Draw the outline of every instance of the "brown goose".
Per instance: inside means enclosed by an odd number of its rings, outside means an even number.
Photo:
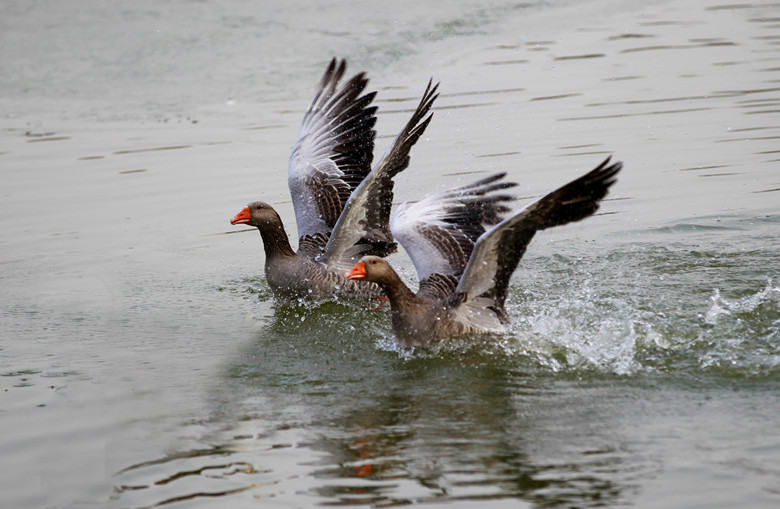
[[[276,297],[289,299],[372,298],[385,296],[380,287],[370,282],[346,280],[344,273],[361,255],[387,256],[398,249],[388,226],[393,195],[393,177],[408,166],[410,150],[429,124],[432,114],[425,117],[437,96],[437,86],[429,83],[416,110],[381,161],[372,169],[376,106],[369,106],[377,92],[362,94],[368,81],[362,72],[339,85],[346,69],[346,62],[332,59],[304,116],[296,144],[291,153],[288,169],[288,179],[298,227],[299,245],[297,254],[291,247],[280,216],[269,204],[259,201],[250,204],[230,220],[232,225],[247,224],[257,227],[261,234],[265,251],[265,275]]]
[[[398,208],[393,218],[393,233],[410,255],[420,279],[420,288],[415,294],[407,287],[385,259],[374,256],[364,256],[347,275],[348,279],[373,281],[386,290],[391,305],[393,329],[399,341],[405,346],[426,345],[435,340],[470,333],[501,332],[509,320],[504,306],[510,278],[536,231],[586,218],[596,211],[622,167],[620,162],[610,165],[608,157],[601,165],[585,175],[552,192],[506,219],[499,219],[507,210],[505,204],[511,197],[495,194],[501,174],[465,187],[434,195],[415,204]]]

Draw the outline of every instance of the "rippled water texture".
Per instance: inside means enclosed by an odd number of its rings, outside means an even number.
[[[0,451],[1,507],[278,507],[423,505],[427,507],[776,507],[780,501],[780,149],[780,5],[693,1],[496,2],[431,4],[362,2],[270,5],[233,0],[226,2],[4,2],[0,25]],[[258,232],[229,226],[228,220],[249,201],[263,199],[277,207],[294,238],[294,220],[286,184],[286,163],[307,99],[332,56],[347,57],[350,71],[366,70],[378,95],[378,155],[386,148],[415,105],[430,76],[442,82],[433,122],[413,151],[411,167],[397,178],[396,201],[404,201],[496,171],[507,171],[524,205],[614,155],[626,168],[595,218],[537,234],[513,278],[508,307],[513,322],[505,335],[449,341],[427,349],[403,350],[393,338],[387,310],[372,312],[335,303],[312,307],[275,304],[262,273],[263,256]],[[413,266],[402,252],[390,260],[408,281],[414,281]]]

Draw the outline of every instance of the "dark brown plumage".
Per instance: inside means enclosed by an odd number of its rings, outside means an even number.
[[[615,176],[622,168],[622,163],[609,164],[609,158],[594,170],[547,195],[506,219],[496,223],[507,210],[504,204],[510,197],[492,194],[499,189],[485,184],[486,180],[426,199],[406,209],[400,208],[393,221],[393,231],[414,262],[421,282],[417,294],[411,291],[385,259],[373,256],[364,256],[347,275],[348,279],[374,281],[386,291],[391,305],[393,329],[400,342],[406,346],[425,345],[440,339],[470,333],[500,332],[509,319],[504,306],[510,278],[536,231],[581,220],[593,214],[616,180]],[[496,225],[474,239],[474,235],[486,224]],[[485,210],[481,215],[458,211],[473,210]],[[449,216],[451,228],[446,226]],[[461,243],[454,242],[458,235]]]
[[[331,298],[367,299],[383,297],[385,292],[377,285],[367,282],[348,281],[340,270],[330,270],[324,265],[315,261],[303,246],[297,254],[291,246],[279,215],[271,206],[263,202],[253,202],[231,220],[231,224],[247,224],[257,227],[262,237],[265,254],[264,268],[267,282],[277,297],[290,300],[303,298],[316,301]]]

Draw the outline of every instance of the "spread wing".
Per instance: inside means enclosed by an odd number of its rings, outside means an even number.
[[[430,81],[414,113],[383,158],[352,194],[346,204],[320,260],[327,265],[349,268],[356,262],[355,258],[367,254],[386,256],[396,251],[396,247],[389,225],[393,198],[394,176],[408,167],[410,159],[410,150],[425,130],[432,118],[432,114],[426,116],[438,95],[436,91],[438,87]]]
[[[536,231],[581,220],[593,214],[599,208],[599,204],[616,180],[616,175],[622,168],[621,161],[610,165],[608,157],[603,163],[585,175],[550,193],[497,225],[478,239],[470,259],[456,289],[457,294],[466,300],[483,296],[493,299],[493,306],[499,314],[503,312],[509,280]]]
[[[376,107],[370,105],[374,98],[375,92],[362,95],[368,81],[361,72],[340,86],[346,67],[345,61],[333,59],[324,74],[314,96],[305,112],[296,143],[290,157],[288,169],[288,180],[297,222],[298,234],[300,238],[330,233],[337,221],[350,195],[370,171],[373,158],[375,117]]]
[[[399,207],[393,217],[392,231],[412,259],[418,275],[421,290],[431,295],[445,296],[454,290],[454,285],[446,293],[441,283],[442,279],[458,278],[466,267],[477,240],[489,226],[498,224],[505,213],[510,211],[506,204],[515,198],[499,191],[515,186],[513,182],[501,182],[506,174],[500,173],[478,181],[469,185],[431,195],[414,204],[405,204]]]

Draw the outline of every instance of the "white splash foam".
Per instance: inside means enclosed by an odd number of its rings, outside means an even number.
[[[711,325],[715,325],[722,316],[729,316],[740,313],[749,313],[754,311],[760,306],[765,303],[774,302],[780,305],[780,287],[773,286],[772,280],[768,279],[766,286],[762,289],[753,294],[734,300],[729,300],[725,298],[720,294],[720,290],[716,288],[713,294],[710,298],[712,304],[705,317],[705,323]]]

